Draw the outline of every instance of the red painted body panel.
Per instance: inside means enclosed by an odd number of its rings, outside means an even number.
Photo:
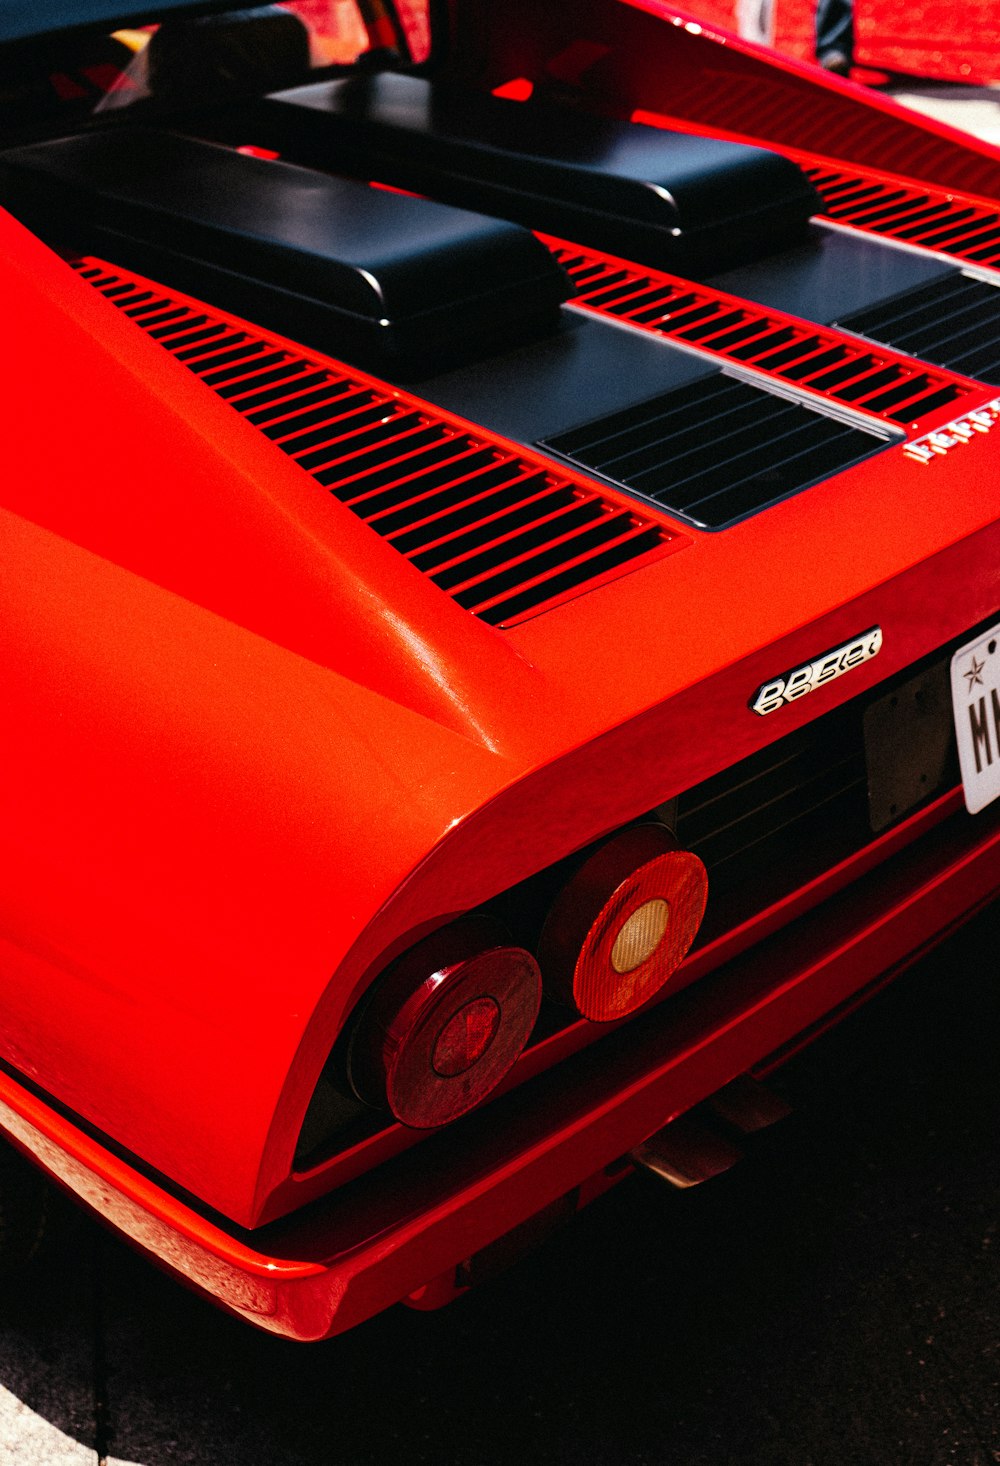
[[[87,1204],[179,1276],[259,1327],[297,1339],[318,1339],[343,1330],[403,1297],[550,1202],[588,1182],[595,1171],[628,1172],[617,1163],[638,1134],[650,1132],[798,1036],[933,943],[992,896],[1000,879],[1000,835],[995,820],[970,841],[970,827],[961,816],[889,868],[720,973],[695,1000],[678,1004],[667,1028],[652,1014],[627,1047],[617,1049],[601,1066],[568,1066],[535,1095],[533,1106],[507,1109],[498,1135],[495,1112],[482,1118],[493,1134],[441,1132],[431,1158],[385,1166],[345,1206],[335,1198],[254,1238],[232,1232],[117,1158],[19,1085],[0,1074],[0,1118],[8,1133]]]
[[[635,109],[654,112],[695,130],[758,139],[994,198],[1000,193],[1000,155],[995,147],[931,119],[918,116],[887,97],[819,70],[810,63],[779,55],[659,0],[583,0],[573,8],[573,35],[567,38],[564,15],[558,8],[537,6],[533,0],[517,0],[500,10],[484,0],[455,0],[457,45],[448,63],[456,76],[492,88],[519,77],[534,83],[536,94],[566,95],[613,116],[629,117]]]
[[[297,1338],[323,1337],[402,1297],[613,1163],[664,1122],[804,1035],[992,896],[1000,879],[1000,840],[992,814],[970,823],[953,793],[686,961],[669,990],[678,997],[609,1032],[574,1022],[526,1052],[494,1106],[419,1144],[398,1126],[297,1173],[295,1147],[321,1071],[358,999],[391,959],[423,935],[892,676],[1000,612],[1000,427],[921,464],[904,445],[995,399],[997,389],[936,369],[965,395],[905,429],[885,451],[716,535],[662,521],[679,547],[501,632],[476,619],[431,583],[8,215],[0,214],[0,275],[7,284],[3,405],[12,424],[0,471],[0,700],[0,1128],[140,1245],[246,1318]],[[644,114],[800,150],[832,137],[838,158],[1000,196],[1000,155],[751,47],[713,38],[655,0],[584,0],[567,38],[565,11],[518,1],[457,7],[451,72],[489,88],[516,77],[610,115]],[[886,637],[880,656],[765,719],[747,706],[756,687],[877,624]]]

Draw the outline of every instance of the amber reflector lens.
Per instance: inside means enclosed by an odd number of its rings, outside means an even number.
[[[446,1124],[476,1106],[499,1084],[524,1048],[535,1022],[542,997],[538,965],[528,951],[502,943],[505,934],[491,921],[477,918],[455,924],[408,951],[381,983],[352,1040],[349,1062],[352,1082],[363,1099],[388,1107],[397,1121],[417,1129]]]
[[[707,876],[701,860],[691,852],[677,849],[675,839],[663,825],[635,826],[610,840],[586,860],[554,902],[542,933],[539,956],[547,992],[573,1006],[580,1015],[594,1022],[608,1022],[628,1016],[649,1001],[681,964],[701,924],[707,897]]]
[[[624,974],[630,972],[651,957],[665,936],[670,918],[670,905],[664,898],[655,897],[637,908],[625,921],[617,933],[611,953],[611,963],[617,973]]]

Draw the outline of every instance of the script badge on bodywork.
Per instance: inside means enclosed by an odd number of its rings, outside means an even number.
[[[876,656],[884,643],[881,627],[874,626],[850,641],[823,654],[816,659],[762,685],[750,700],[750,706],[755,713],[764,716],[813,691]]]

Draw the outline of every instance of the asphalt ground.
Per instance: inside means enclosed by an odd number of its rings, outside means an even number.
[[[89,1221],[65,1218],[45,1270],[0,1302],[0,1466],[390,1466],[398,1462],[466,1466],[537,1462],[588,1466],[934,1466],[1000,1463],[1000,913],[991,910],[783,1071],[778,1084],[795,1107],[728,1176],[683,1195],[636,1176],[602,1199],[516,1268],[435,1315],[396,1308],[329,1344],[299,1347],[254,1332],[189,1294]],[[976,89],[924,88],[911,99],[942,108],[942,92],[961,92],[948,117],[1000,128],[997,94]]]

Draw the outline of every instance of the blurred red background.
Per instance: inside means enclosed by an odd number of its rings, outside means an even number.
[[[856,59],[858,66],[954,81],[982,83],[1000,80],[1000,4],[993,0],[876,0],[855,0]],[[813,0],[773,0],[771,7],[772,43],[780,50],[799,59],[813,59]],[[746,12],[758,23],[769,0],[694,0],[689,9],[699,18],[735,30],[746,29]]]

